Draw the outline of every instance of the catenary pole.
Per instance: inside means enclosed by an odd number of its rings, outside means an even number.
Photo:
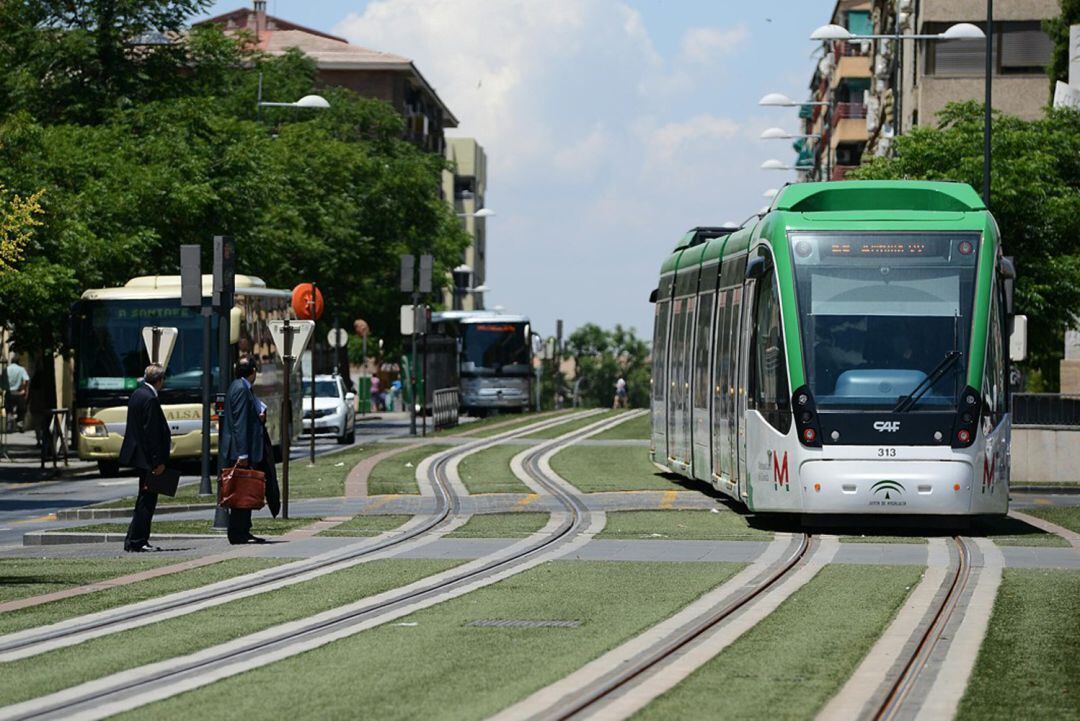
[[[986,41],[985,61],[984,98],[984,133],[983,166],[983,200],[988,209],[990,205],[991,189],[991,156],[992,116],[992,81],[994,61],[993,52],[993,40],[994,36],[993,21],[993,0],[987,0]]]

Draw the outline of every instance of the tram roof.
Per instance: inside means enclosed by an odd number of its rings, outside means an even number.
[[[122,286],[106,288],[88,289],[80,297],[85,300],[122,299],[155,299],[180,297],[181,275],[151,275],[133,277]],[[288,291],[279,291],[266,288],[266,284],[260,277],[238,274],[235,277],[235,290],[240,293],[251,292],[258,294],[288,294]],[[202,277],[202,296],[211,296],[213,285],[213,276],[205,273]]]
[[[776,197],[771,210],[808,213],[823,212],[866,211],[973,212],[986,210],[986,205],[970,185],[956,182],[896,180],[869,180],[797,183],[785,186]]]
[[[433,312],[431,316],[432,322],[443,322],[472,323],[498,321],[507,322],[529,322],[529,318],[523,315],[515,314],[507,314],[494,311],[480,310],[482,311],[473,310],[469,311],[447,311]]]

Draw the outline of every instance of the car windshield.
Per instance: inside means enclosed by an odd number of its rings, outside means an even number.
[[[316,397],[331,398],[339,398],[341,394],[339,392],[338,384],[336,380],[322,380],[316,379],[315,384],[315,389]],[[311,392],[311,380],[304,380],[302,385],[303,389],[303,395],[310,398]]]
[[[181,307],[178,299],[155,300],[126,300],[82,301],[76,306],[74,316],[77,390],[82,394],[98,396],[112,393],[126,395],[135,388],[149,360],[141,334],[142,328],[155,326],[176,327],[179,331],[175,346],[169,359],[162,400],[178,400],[182,397],[197,400],[202,381],[202,319],[198,311]],[[212,387],[216,387],[217,343],[211,346]],[[212,337],[216,337],[217,317],[212,320]]]
[[[465,324],[463,332],[463,364],[467,370],[490,370],[496,372],[529,372],[530,352],[525,336],[525,323],[490,322],[484,323]]]
[[[919,401],[918,410],[952,410],[964,383],[979,234],[882,233],[870,234],[826,234],[793,233],[790,238],[794,263],[804,357],[809,386],[818,406],[823,409],[892,410],[900,397],[911,393],[953,350],[961,352],[959,358]]]

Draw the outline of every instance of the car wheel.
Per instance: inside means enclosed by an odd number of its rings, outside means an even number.
[[[97,462],[98,470],[101,477],[106,478],[114,478],[119,476],[120,472],[119,462],[115,461],[107,461],[103,460]]]

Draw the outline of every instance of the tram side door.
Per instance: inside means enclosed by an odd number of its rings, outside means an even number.
[[[737,350],[738,368],[736,374],[737,382],[735,422],[737,431],[731,436],[735,444],[733,469],[738,482],[740,498],[748,498],[749,479],[747,471],[746,436],[746,420],[749,370],[749,352],[755,280],[746,280],[740,289],[736,289],[737,296],[741,296],[738,306],[738,346]],[[745,256],[741,262],[745,267]]]

